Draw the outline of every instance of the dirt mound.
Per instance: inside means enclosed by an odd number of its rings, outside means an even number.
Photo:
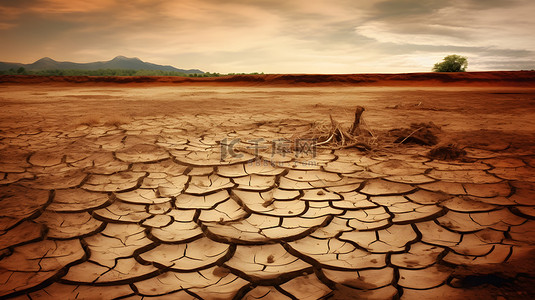
[[[403,144],[407,144],[409,143],[421,145],[432,146],[437,144],[439,140],[438,135],[441,131],[440,127],[436,125],[432,122],[426,123],[412,123],[409,128],[405,128],[393,129],[389,131],[389,135],[395,138],[395,143]]]
[[[450,145],[443,146],[439,146],[432,149],[430,151],[427,156],[434,159],[445,160],[455,160],[463,157],[466,155],[466,151],[458,146],[454,144],[448,144]]]

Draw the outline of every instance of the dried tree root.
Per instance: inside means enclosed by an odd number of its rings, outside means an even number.
[[[308,131],[298,136],[294,136],[293,138],[310,138],[315,139],[318,141],[314,146],[330,149],[355,148],[363,150],[372,150],[372,144],[376,143],[376,139],[370,131],[360,128],[360,126],[362,119],[362,115],[366,108],[358,105],[355,110],[355,118],[353,121],[352,126],[348,129],[344,127],[330,115],[330,125],[319,125],[312,128]]]

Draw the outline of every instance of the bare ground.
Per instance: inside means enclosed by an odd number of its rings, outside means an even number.
[[[381,137],[387,130],[408,126],[412,123],[433,122],[443,129],[443,142],[451,141],[468,146],[491,144],[498,149],[509,143],[516,148],[532,147],[535,128],[535,90],[530,88],[434,87],[302,87],[288,88],[266,87],[190,87],[186,86],[140,87],[86,87],[82,86],[60,87],[26,85],[22,86],[0,86],[0,102],[3,108],[1,115],[3,127],[28,125],[32,127],[52,126],[67,127],[89,121],[112,122],[124,122],[137,117],[160,117],[175,118],[195,123],[195,115],[213,118],[215,124],[228,120],[237,128],[241,126],[249,127],[254,123],[290,119],[306,122],[328,122],[330,114],[338,121],[351,123],[355,105],[365,106],[364,122]],[[216,130],[211,124],[195,124],[199,133],[203,133],[205,129]]]
[[[90,84],[0,84],[0,279],[4,281],[0,296],[40,299],[50,295],[66,298],[76,295],[109,298],[138,295],[220,299],[248,297],[357,299],[412,298],[489,299],[525,299],[534,296],[533,281],[535,158],[535,87],[432,86],[217,86]],[[356,105],[365,107],[362,126],[372,132],[379,142],[369,154],[356,149],[340,150],[321,150],[314,166],[272,165],[258,175],[245,167],[247,159],[233,161],[229,167],[212,155],[224,137],[273,140],[309,130],[314,122],[329,123],[330,116],[350,127]],[[470,150],[467,161],[442,162],[424,157],[431,147],[394,144],[389,130],[429,122],[440,126],[439,145],[454,144]],[[279,187],[287,199],[255,204],[250,191],[268,191]],[[280,232],[272,232],[270,209],[279,213],[276,203],[295,206],[280,217]],[[191,270],[199,271],[204,289],[184,281],[172,281],[169,274],[194,274]],[[329,259],[338,242],[352,255]],[[185,264],[178,256],[174,265],[167,265],[168,257],[183,252],[193,259]],[[230,194],[205,208],[208,195]],[[363,243],[372,232],[386,244]],[[183,224],[165,234],[168,219]],[[227,251],[203,257],[210,246]],[[297,218],[305,225],[293,227],[283,222]],[[322,254],[316,255],[309,236],[313,235]],[[154,187],[167,177],[174,184]],[[264,221],[250,228],[253,216]],[[238,223],[243,232],[229,230]],[[115,246],[110,236],[122,242]],[[249,261],[250,253],[255,253],[255,261]],[[294,212],[305,204],[302,214]],[[356,217],[339,217],[354,212]],[[127,241],[130,235],[140,239]],[[243,170],[232,169],[243,164]],[[289,257],[298,259],[290,264]]]

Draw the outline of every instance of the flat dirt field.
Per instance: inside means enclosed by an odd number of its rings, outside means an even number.
[[[465,74],[461,77],[412,75],[406,78],[342,76],[257,76],[194,80],[162,78],[121,79],[0,77],[0,298],[29,299],[479,299],[534,299],[535,293],[535,72]],[[365,108],[356,131],[350,131],[358,105]]]

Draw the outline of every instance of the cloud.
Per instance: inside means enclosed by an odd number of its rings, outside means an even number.
[[[434,53],[448,54],[448,50],[459,50],[461,54],[469,56],[470,64],[469,69],[476,70],[487,70],[499,65],[488,63],[492,61],[500,61],[500,69],[510,61],[510,68],[516,69],[529,58],[534,59],[535,41],[527,38],[535,28],[535,21],[530,13],[535,10],[535,4],[527,1],[451,1],[419,1],[405,0],[403,1],[389,1],[381,2],[374,6],[365,22],[355,27],[355,34],[377,41],[383,49],[398,47],[407,51],[403,61],[408,61],[412,55],[409,49],[418,55],[429,58],[434,57]],[[517,56],[521,55],[522,59],[518,61]]]
[[[427,0],[389,0],[385,1],[380,1],[374,4],[370,13],[375,19],[396,18],[410,18],[432,14],[437,10],[447,6],[452,1],[448,0],[441,1]]]
[[[476,11],[472,4],[464,5],[460,4],[453,6],[444,4],[452,1],[445,1],[442,5],[433,7],[424,6],[419,9],[409,10],[405,13],[401,9],[394,17],[390,14],[383,12],[378,13],[367,22],[355,28],[356,33],[381,42],[403,44],[454,46],[502,46],[495,42],[507,43],[509,48],[523,48],[535,46],[532,42],[525,39],[525,34],[535,29],[535,21],[529,14],[526,5],[535,10],[535,4],[527,2],[519,6],[497,7],[503,1],[493,1],[484,8],[481,4]]]
[[[10,29],[16,26],[17,26],[17,24],[5,22],[0,22],[0,30],[5,30]]]
[[[244,72],[248,71],[330,73],[429,71],[433,64],[445,55],[454,53],[469,56],[469,70],[490,68],[497,65],[489,61],[511,62],[511,68],[515,68],[533,58],[535,42],[528,38],[535,29],[535,22],[531,15],[535,8],[535,4],[528,0],[443,0],[365,0],[361,1],[345,0],[259,0],[255,1],[243,0],[128,0],[4,0],[0,6],[0,30],[11,46],[0,50],[0,58],[5,57],[12,61],[33,60],[46,55],[62,60],[88,61],[109,59],[116,55],[136,56],[152,62],[219,72]]]
[[[3,20],[10,20],[15,19],[21,15],[22,9],[15,7],[10,6],[0,5],[0,16],[2,19]]]
[[[115,1],[111,0],[93,0],[89,1],[83,0],[39,0],[29,7],[30,10],[40,13],[51,14],[60,14],[83,13],[90,13],[94,12],[103,11],[115,4]]]
[[[22,10],[16,7],[1,5],[0,6],[0,31],[10,29],[17,26],[18,24],[17,20],[22,12]]]
[[[467,32],[466,28],[448,25],[434,24],[421,24],[419,25],[402,23],[398,24],[376,21],[371,21],[359,26],[354,29],[356,33],[363,36],[377,41],[383,43],[424,45],[447,46],[467,46],[472,45],[470,41],[466,39]]]

